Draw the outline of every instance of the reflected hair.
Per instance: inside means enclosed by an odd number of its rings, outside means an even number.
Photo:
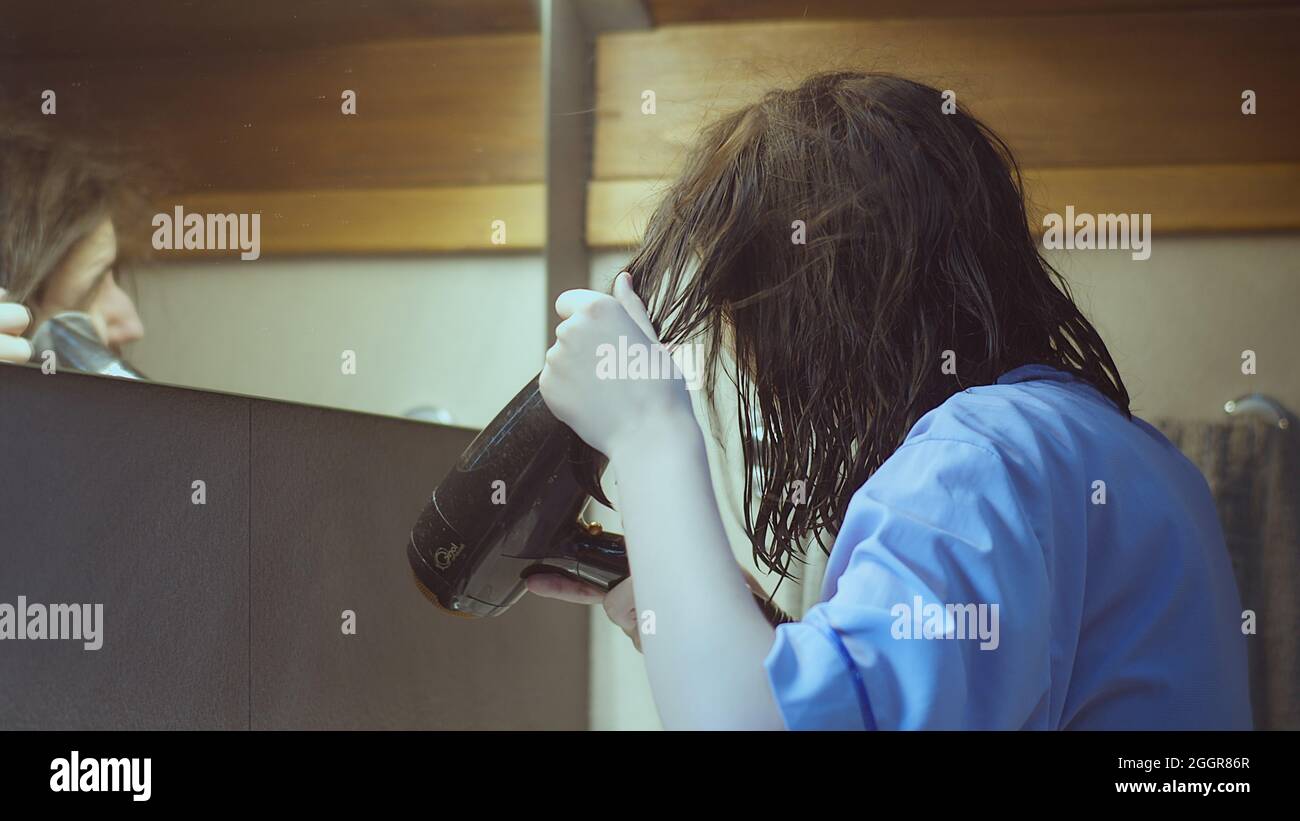
[[[71,250],[106,218],[121,222],[144,214],[148,187],[136,177],[136,164],[121,151],[107,151],[83,140],[60,134],[53,129],[0,108],[0,287],[9,292],[6,299],[24,303],[40,299],[43,287]],[[119,237],[122,258],[142,255],[140,245],[127,236]]]
[[[853,494],[899,446],[919,419],[958,391],[993,382],[1019,365],[1044,364],[1078,375],[1128,415],[1130,397],[1098,332],[1077,307],[1063,278],[1042,256],[1028,222],[1021,172],[1005,142],[961,107],[946,114],[941,91],[918,82],[880,73],[836,72],[814,75],[794,89],[773,91],[706,128],[649,221],[642,244],[627,267],[664,344],[704,343],[709,402],[717,388],[720,356],[731,349],[744,455],[744,523],[756,563],[785,577],[813,540],[827,553]],[[803,499],[790,491],[802,481]]]

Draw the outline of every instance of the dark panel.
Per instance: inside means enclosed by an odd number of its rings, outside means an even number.
[[[498,619],[471,621],[436,610],[415,589],[404,552],[410,529],[432,489],[474,435],[469,431],[387,418],[256,400],[253,405],[253,628],[252,695],[254,728],[457,728],[581,728],[587,726],[587,609],[529,597]],[[343,635],[342,611],[355,611],[357,634]]]
[[[88,652],[79,641],[0,640],[0,728],[238,728],[247,726],[248,422],[248,399],[71,374],[43,375],[37,369],[0,365],[0,602],[15,606],[21,594],[31,603],[102,603],[103,647]],[[192,481],[206,482],[206,505],[192,504]]]
[[[587,610],[528,598],[498,620],[468,621],[437,611],[417,592],[406,565],[405,541],[429,491],[473,436],[472,432],[394,419],[71,374],[44,376],[36,369],[0,366],[0,603],[103,603],[104,647],[94,652],[73,641],[0,640],[0,728],[347,728],[581,728],[587,723]],[[347,608],[357,613],[357,635],[342,635],[340,613]],[[206,481],[207,505],[191,504],[191,482]]]

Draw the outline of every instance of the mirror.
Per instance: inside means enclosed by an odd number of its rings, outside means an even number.
[[[125,5],[66,0],[8,9],[0,44],[0,288],[32,309],[38,324],[71,311],[74,324],[89,325],[123,365],[157,382],[480,427],[538,369],[546,340],[542,89],[538,15],[532,0],[402,0],[370,5],[347,0],[290,0],[230,7],[199,2],[140,0]],[[32,367],[61,365],[48,340],[70,335],[32,326],[25,334],[38,342]]]

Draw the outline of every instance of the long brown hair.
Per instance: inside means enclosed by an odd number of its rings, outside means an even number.
[[[70,251],[107,217],[119,223],[136,217],[143,211],[149,184],[140,179],[133,160],[122,152],[97,150],[86,141],[57,135],[51,129],[0,111],[0,287],[8,291],[6,299],[27,303],[40,298],[42,287]],[[128,241],[122,243],[122,257],[140,253],[143,246]]]
[[[701,340],[707,347],[706,372],[716,376],[728,328],[733,339],[745,470],[744,519],[756,562],[785,576],[810,536],[828,551],[823,535],[839,531],[850,497],[897,448],[920,417],[966,387],[989,384],[1016,366],[1040,362],[1074,373],[1093,385],[1127,415],[1130,398],[1100,335],[1076,307],[1064,280],[1042,257],[1028,223],[1019,168],[1005,143],[966,110],[945,113],[940,90],[886,74],[839,72],[815,75],[794,89],[774,91],[708,127],[648,224],[643,243],[627,267],[666,345]],[[805,500],[789,491],[803,480]],[[956,374],[941,366],[955,356]]]

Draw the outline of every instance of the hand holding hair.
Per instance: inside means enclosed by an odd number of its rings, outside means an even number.
[[[658,357],[665,354],[644,307],[630,285],[630,275],[624,272],[616,278],[613,296],[586,289],[565,291],[556,301],[556,310],[562,320],[556,330],[556,342],[548,351],[539,382],[541,393],[551,411],[590,445],[613,459],[615,449],[644,434],[651,420],[666,421],[659,432],[669,432],[678,427],[696,427],[684,379],[676,367],[652,375],[629,369],[618,357]]]

